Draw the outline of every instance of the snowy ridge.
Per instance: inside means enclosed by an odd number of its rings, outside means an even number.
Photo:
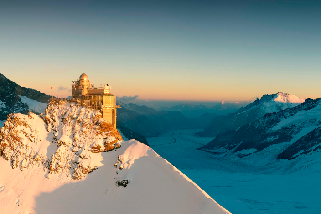
[[[276,168],[289,172],[304,170],[310,170],[314,172],[320,172],[321,133],[321,103],[320,99],[307,99],[305,102],[295,107],[286,109],[278,112],[268,114],[239,128],[238,130],[220,134],[216,138],[206,145],[199,149],[205,150],[217,155],[227,157],[246,164],[261,167],[265,170],[272,171]]]
[[[258,99],[253,103],[243,109],[242,107],[238,112],[238,114],[242,114],[255,109],[256,108],[260,109],[259,116],[260,117],[267,113],[271,113],[283,110],[287,108],[291,108],[296,106],[304,102],[305,100],[304,98],[300,98],[295,95],[291,95],[287,93],[279,92],[278,93],[269,95],[263,95],[261,99],[260,100]]]
[[[0,137],[0,150],[4,158],[10,161],[12,168],[18,168],[21,170],[28,168],[34,165],[43,166],[48,172],[48,176],[54,173],[58,173],[67,176],[71,175],[73,179],[81,179],[100,165],[101,156],[99,152],[108,151],[120,146],[119,141],[122,139],[118,132],[109,124],[103,121],[100,113],[72,103],[73,104],[62,102],[51,102],[48,106],[44,114],[40,116],[36,115],[31,112],[27,115],[18,113],[9,115],[8,120],[4,123],[4,127],[1,128]]]
[[[121,141],[121,136],[111,125],[103,121],[99,112],[71,103],[59,102],[51,102],[44,113],[39,116],[30,112],[29,115],[17,114],[11,114],[1,129],[0,144],[0,151],[4,158],[0,157],[0,207],[1,213],[23,213],[67,214],[107,213],[174,213],[208,213],[225,214],[229,212],[218,204],[193,182],[149,147],[135,140]],[[112,150],[112,152],[102,152]]]
[[[280,92],[279,91],[274,99],[275,102],[286,103],[302,103],[306,100],[304,98],[300,98],[295,95],[291,95],[287,93]]]
[[[303,98],[299,98],[296,96],[281,92],[278,92],[270,101],[266,102],[263,103],[262,107],[261,107],[264,113],[270,113],[275,112],[286,109],[287,108],[291,108],[296,106],[304,102],[306,100]]]
[[[296,96],[285,93],[279,92],[275,94],[270,94],[263,95],[260,99],[256,99],[253,103],[251,103],[245,107],[240,108],[239,110],[226,116],[221,116],[213,119],[210,125],[206,128],[205,128],[203,132],[198,133],[198,135],[203,136],[210,136],[214,137],[221,133],[228,132],[226,131],[236,130],[240,127],[250,122],[260,118],[264,116],[265,114],[270,113],[276,112],[297,106],[305,101],[305,99],[299,98]]]

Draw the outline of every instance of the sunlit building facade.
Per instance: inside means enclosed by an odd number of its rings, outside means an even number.
[[[72,100],[76,101],[80,101],[90,107],[96,109],[101,110],[103,115],[104,120],[111,123],[116,129],[116,120],[117,114],[116,116],[118,106],[116,104],[116,96],[110,93],[110,87],[107,83],[102,87],[94,87],[89,80],[88,76],[84,72],[77,81],[73,81],[72,88]]]

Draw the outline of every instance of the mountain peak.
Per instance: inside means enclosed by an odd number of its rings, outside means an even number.
[[[305,100],[304,98],[300,98],[295,95],[291,95],[287,93],[281,92],[279,92],[275,94],[267,94],[263,95],[259,100],[259,98],[245,107],[240,108],[237,112],[238,113],[243,113],[247,111],[251,110],[254,108],[259,108],[262,110],[262,114],[276,112],[276,111],[285,110],[283,109],[294,107],[304,102]]]
[[[209,126],[205,128],[203,132],[197,133],[201,136],[215,136],[220,133],[228,131],[235,130],[249,122],[257,119],[264,116],[265,114],[270,113],[277,112],[288,108],[292,108],[299,105],[305,101],[305,99],[299,98],[297,96],[288,94],[288,93],[279,92],[275,94],[267,94],[263,95],[260,99],[258,98],[253,102],[244,107],[241,108],[237,111],[226,116],[219,117],[213,119]]]
[[[300,98],[295,95],[291,95],[287,93],[279,92],[278,92],[274,98],[273,100],[276,102],[283,103],[302,103],[306,100],[304,98]]]
[[[321,143],[321,122],[320,120],[321,98],[313,100],[308,98],[305,102],[292,108],[288,108],[277,112],[271,113],[243,125],[236,130],[219,134],[210,142],[199,149],[210,151],[218,155],[226,155],[238,161],[241,159],[253,166],[268,167],[264,170],[270,171],[274,165],[277,170],[293,171],[302,170],[306,170],[319,171],[319,164],[313,165],[319,162]],[[293,97],[282,94],[278,94],[275,98],[293,98]],[[296,162],[284,162],[280,165],[279,159],[288,160],[296,159]],[[283,105],[286,100],[281,100]]]

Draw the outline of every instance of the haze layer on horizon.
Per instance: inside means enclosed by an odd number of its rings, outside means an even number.
[[[25,87],[34,88],[42,92],[63,97],[70,95],[71,81],[76,80],[81,73],[86,73],[96,86],[106,83],[111,85],[113,94],[120,96],[132,96],[139,95],[139,99],[166,100],[226,101],[241,101],[281,91],[302,97],[321,98],[319,83],[321,76],[321,30],[319,26],[321,18],[321,1],[165,1],[20,1],[0,2],[0,72],[10,79]]]

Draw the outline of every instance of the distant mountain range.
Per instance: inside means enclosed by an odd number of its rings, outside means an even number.
[[[267,113],[275,112],[296,106],[304,102],[304,99],[301,99],[294,95],[290,95],[286,93],[279,92],[279,93],[268,95],[263,95],[260,99],[256,99],[253,103],[251,103],[246,106],[241,108],[235,112],[231,113],[226,116],[220,116],[216,117],[210,122],[209,126],[204,129],[205,130],[196,134],[203,137],[214,137],[219,134],[228,131],[235,130],[246,124],[251,121],[253,121],[263,116]]]
[[[215,139],[199,149],[210,152],[215,155],[238,158],[242,161],[248,162],[255,165],[259,164],[264,165],[279,162],[284,159],[289,160],[302,160],[306,161],[304,167],[309,167],[314,161],[320,161],[321,143],[321,99],[306,99],[305,102],[297,106],[276,112],[268,113],[261,117],[242,126],[236,130],[232,130],[217,135]],[[300,164],[298,161],[290,163],[295,164]]]
[[[182,113],[185,117],[192,118],[196,118],[200,117],[205,114],[211,114],[224,115],[235,112],[236,111],[241,107],[245,106],[249,102],[230,102],[232,103],[226,102],[222,102],[214,105],[213,104],[203,105],[205,104],[184,103],[179,104],[173,106],[163,107],[159,110],[170,111],[178,111]]]
[[[121,108],[118,109],[117,118],[117,123],[122,126],[130,129],[146,137],[154,137],[164,133],[171,130],[186,129],[201,129],[206,127],[212,119],[218,115],[214,114],[206,113],[197,118],[188,118],[184,116],[181,112],[177,111],[157,111],[153,109],[146,106],[141,106],[131,103],[127,104],[123,103],[120,103]]]

